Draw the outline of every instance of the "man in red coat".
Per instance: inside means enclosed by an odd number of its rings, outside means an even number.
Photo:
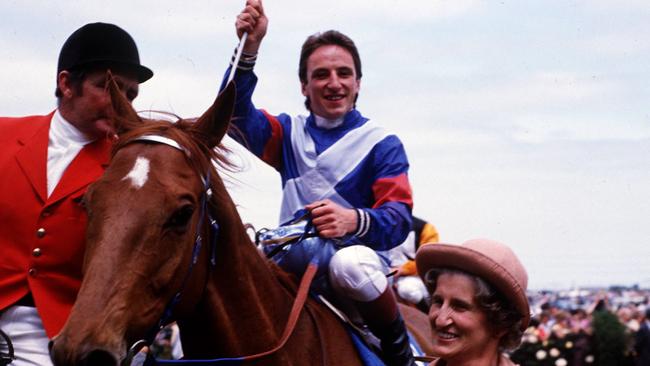
[[[138,95],[138,85],[152,77],[153,72],[140,64],[137,46],[129,34],[115,25],[103,23],[92,23],[81,27],[68,38],[62,47],[58,62],[56,94],[59,108],[47,115],[0,119],[0,329],[9,336],[14,346],[16,360],[10,365],[51,365],[47,345],[48,341],[59,332],[68,316],[80,286],[85,243],[86,214],[82,198],[88,186],[102,174],[108,162],[112,141],[116,136],[111,120],[112,109],[110,97],[106,88],[106,71],[110,69],[125,97],[131,101]]]

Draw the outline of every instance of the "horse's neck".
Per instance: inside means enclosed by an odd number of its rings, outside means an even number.
[[[293,295],[278,277],[287,275],[277,273],[277,268],[267,262],[250,241],[242,226],[232,225],[223,243],[219,243],[217,254],[217,263],[210,274],[203,298],[196,315],[195,325],[201,335],[199,340],[193,340],[196,353],[206,357],[215,357],[206,353],[218,353],[218,356],[232,356],[263,351],[271,347],[280,337],[287,319],[293,300]],[[201,350],[200,345],[205,341],[205,350]],[[193,336],[183,334],[185,338]]]
[[[278,345],[288,321],[296,290],[295,281],[264,258],[253,245],[240,222],[229,227],[229,232],[220,243],[216,266],[210,274],[203,298],[192,319],[181,323],[181,334],[185,356],[189,359],[206,359],[247,356],[271,350]],[[278,351],[265,358],[259,364],[286,365],[305,365],[309,364],[336,365],[362,365],[357,352],[353,346],[345,329],[332,313],[308,301],[288,342]]]

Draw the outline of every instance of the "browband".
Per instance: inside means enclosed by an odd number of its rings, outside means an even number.
[[[132,141],[149,141],[153,142],[160,143],[173,147],[183,152],[189,156],[189,151],[180,145],[179,143],[172,139],[163,136],[157,135],[144,135],[133,139]]]

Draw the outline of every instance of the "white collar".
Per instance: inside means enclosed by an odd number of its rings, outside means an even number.
[[[314,115],[314,121],[317,127],[325,129],[333,129],[342,125],[344,121],[344,116],[338,118],[333,120],[322,117],[315,114]]]
[[[93,141],[93,139],[90,139],[63,117],[58,109],[57,109],[52,118],[49,134],[50,136],[50,140],[58,142],[65,141],[71,142],[75,144],[83,146]]]

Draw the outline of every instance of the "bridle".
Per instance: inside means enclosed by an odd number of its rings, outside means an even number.
[[[192,251],[192,256],[188,270],[179,289],[166,306],[162,316],[154,327],[148,332],[144,339],[139,340],[132,345],[127,353],[126,364],[129,365],[132,358],[142,347],[151,345],[156,335],[164,326],[170,322],[174,308],[180,301],[181,297],[196,264],[203,244],[202,230],[202,226],[205,220],[209,223],[208,236],[211,240],[211,246],[210,263],[213,268],[216,264],[216,244],[219,231],[219,226],[216,220],[212,216],[208,207],[209,202],[212,196],[212,190],[210,184],[210,169],[204,174],[199,174],[203,184],[203,188],[200,201],[199,221],[197,225],[196,234]],[[184,153],[189,159],[190,155],[189,150],[180,145],[177,141],[167,137],[158,135],[145,135],[134,138],[122,146],[141,141],[162,144],[172,147]]]
[[[210,260],[211,267],[216,266],[216,243],[219,232],[219,225],[213,218],[208,208],[208,203],[213,194],[210,185],[210,171],[209,167],[205,175],[199,173],[204,186],[201,198],[199,221],[189,269],[185,276],[180,288],[172,299],[167,305],[157,325],[148,332],[145,338],[136,342],[129,348],[126,358],[122,361],[122,365],[130,365],[132,358],[145,346],[150,346],[155,336],[171,319],[173,310],[180,300],[184,289],[192,272],[193,267],[197,263],[202,244],[201,228],[204,221],[208,221],[210,225],[209,230],[209,236],[212,240]],[[274,353],[284,346],[295,328],[301,311],[306,301],[311,283],[317,271],[319,259],[317,255],[308,266],[302,278],[285,328],[277,345],[266,351],[246,356],[205,360],[157,360],[149,352],[143,366],[151,366],[163,364],[200,364],[204,365],[231,364],[235,362],[249,361],[265,357]],[[134,138],[123,145],[140,141],[163,144],[179,150],[189,158],[189,151],[173,139],[158,135],[144,135]]]

